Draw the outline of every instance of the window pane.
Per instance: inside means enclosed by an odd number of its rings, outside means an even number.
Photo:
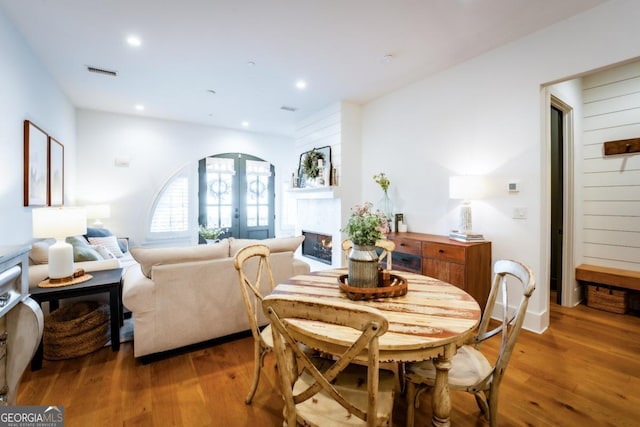
[[[257,209],[259,209],[259,225],[263,226],[267,226],[268,224],[268,206],[261,206]]]
[[[220,209],[220,227],[223,228],[228,228],[232,227],[232,210],[231,206],[221,206]]]
[[[188,230],[188,189],[188,178],[185,176],[178,176],[168,184],[162,191],[154,210],[151,223],[150,232],[183,232]]]
[[[256,226],[258,225],[257,220],[257,211],[256,207],[252,206],[247,206],[247,226],[252,227],[252,226]]]

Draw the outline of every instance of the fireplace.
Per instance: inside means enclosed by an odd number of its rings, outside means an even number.
[[[306,237],[305,238],[302,244],[302,255],[316,260],[323,263],[330,265],[332,264],[332,236],[309,231],[302,230],[302,234]]]

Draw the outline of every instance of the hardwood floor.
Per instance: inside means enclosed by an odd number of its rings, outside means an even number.
[[[174,355],[145,365],[134,359],[131,343],[123,344],[119,352],[114,353],[107,347],[83,358],[54,362],[45,360],[42,370],[34,372],[27,370],[22,379],[18,400],[18,405],[63,405],[65,413],[65,426],[282,426],[281,401],[275,391],[274,356],[268,355],[260,384],[252,405],[245,405],[244,400],[250,384],[252,371],[252,338],[247,337]],[[550,329],[541,335],[523,330],[501,387],[499,411],[500,426],[637,426],[640,416],[640,317],[607,313],[584,306],[566,308],[551,304]],[[479,414],[473,397],[464,393],[452,393],[452,426],[483,426],[488,424]],[[430,395],[425,395],[417,411],[416,426],[428,425],[430,418]],[[394,426],[404,426],[406,405],[399,394],[394,414]],[[497,343],[483,348],[486,355],[495,354]]]

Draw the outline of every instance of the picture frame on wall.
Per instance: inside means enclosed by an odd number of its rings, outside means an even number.
[[[39,127],[30,121],[25,119],[24,124],[24,206],[46,206],[48,203],[48,168],[49,164],[48,153],[48,135]]]
[[[325,147],[316,148],[302,153],[299,158],[298,177],[298,187],[303,188],[312,188],[329,186],[333,184],[331,181],[332,174],[331,173],[332,166],[331,157],[331,146],[323,146]],[[305,164],[309,165],[311,163],[317,164],[317,158],[322,158],[322,167],[317,177],[310,176],[306,171]]]
[[[52,137],[49,137],[49,151],[48,184],[48,201],[50,206],[60,206],[64,204],[64,145]]]

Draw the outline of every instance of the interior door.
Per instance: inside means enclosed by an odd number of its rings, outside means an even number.
[[[275,173],[273,165],[256,157],[240,153],[229,153],[201,159],[199,163],[199,224],[223,228],[226,232],[222,237],[261,239],[274,237],[275,220],[274,209],[275,194],[274,189],[274,177]]]
[[[564,161],[563,154],[564,150],[563,145],[563,137],[564,133],[563,122],[563,111],[551,105],[551,212],[550,261],[550,289],[557,292],[557,303],[561,305],[562,295],[562,270],[563,258],[562,260],[563,249],[562,245],[563,239],[563,203],[564,197],[563,192],[564,172],[563,167]]]

